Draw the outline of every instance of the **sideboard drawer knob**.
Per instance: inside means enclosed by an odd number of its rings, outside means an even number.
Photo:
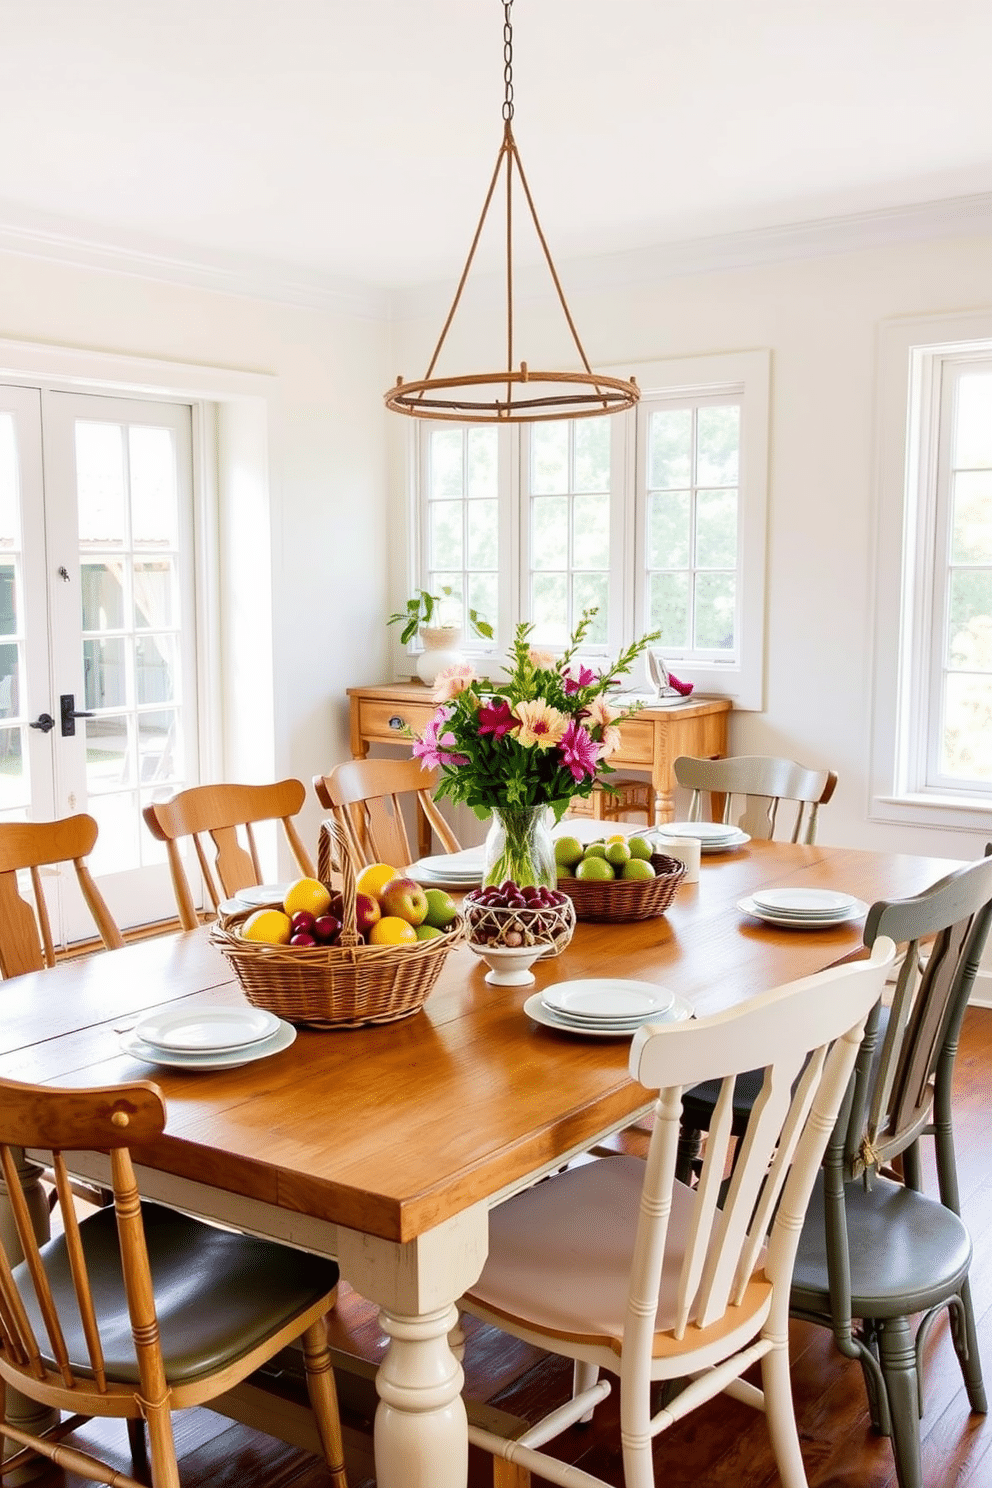
[[[389,728],[393,730],[399,730],[405,727],[405,721],[402,717],[395,715],[389,718],[388,723]]]

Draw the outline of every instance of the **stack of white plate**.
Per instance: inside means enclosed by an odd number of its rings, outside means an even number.
[[[758,890],[738,902],[738,908],[745,913],[777,926],[812,929],[827,927],[861,917],[867,912],[867,904],[846,893],[815,888],[784,887]]]
[[[124,1051],[147,1063],[191,1070],[214,1070],[238,1067],[273,1055],[289,1047],[296,1038],[296,1028],[268,1011],[252,1007],[218,1007],[173,1008],[150,1015],[120,1037]]]
[[[666,988],[651,983],[611,978],[583,979],[556,984],[532,995],[524,1004],[524,1011],[539,1024],[582,1035],[596,1037],[630,1037],[642,1024],[681,1021],[693,1015],[691,1006]]]
[[[481,884],[483,868],[483,847],[479,846],[460,851],[421,858],[404,871],[404,876],[409,876],[426,887],[443,884],[466,889]]]
[[[652,830],[659,842],[663,853],[665,837],[682,837],[699,839],[702,853],[715,853],[733,850],[752,840],[749,835],[736,826],[706,821],[665,823]]]

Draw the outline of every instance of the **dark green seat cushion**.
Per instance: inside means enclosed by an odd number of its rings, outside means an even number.
[[[335,1288],[339,1274],[336,1263],[276,1244],[218,1229],[157,1205],[142,1206],[166,1375],[173,1384],[195,1380],[249,1353],[251,1349]],[[114,1208],[105,1208],[84,1219],[81,1229],[109,1379],[137,1384],[138,1374],[124,1293]],[[63,1239],[61,1234],[41,1248],[73,1366],[83,1375],[91,1375]],[[25,1264],[14,1271],[44,1356],[50,1349]]]
[[[972,1240],[962,1220],[938,1201],[877,1176],[868,1192],[859,1181],[846,1185],[845,1196],[851,1272],[851,1317],[877,1319],[910,1315],[936,1305],[958,1292],[967,1274],[972,1256]],[[799,1243],[791,1293],[791,1305],[797,1312],[829,1315],[823,1183],[823,1173],[818,1175]]]

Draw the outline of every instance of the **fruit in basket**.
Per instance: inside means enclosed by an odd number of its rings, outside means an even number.
[[[651,843],[643,836],[635,835],[626,840],[632,858],[638,860],[649,861],[653,851]]]
[[[414,926],[408,921],[395,916],[382,916],[372,927],[368,935],[369,945],[400,945],[417,943],[417,935]]]
[[[427,911],[421,928],[431,928],[442,931],[452,924],[458,913],[456,903],[446,891],[436,888],[429,888],[424,891],[427,902]],[[419,938],[432,938],[425,936]]]
[[[653,865],[648,861],[636,857],[632,857],[621,869],[620,877],[625,880],[645,880],[652,879],[657,876]]]
[[[415,927],[423,923],[428,912],[428,903],[424,889],[418,882],[410,878],[397,876],[384,885],[378,896],[383,918],[391,917],[400,919]]]
[[[310,948],[315,947],[318,943],[312,933],[302,931],[293,934],[290,939],[289,944],[292,946],[298,946],[306,948]]]
[[[368,938],[368,934],[381,916],[381,909],[377,899],[366,893],[356,893],[356,909],[355,913],[356,927],[359,934]]]
[[[613,880],[616,876],[612,865],[603,857],[587,854],[575,869],[575,876],[578,880],[604,882]]]
[[[292,925],[289,916],[280,910],[273,908],[262,908],[253,912],[243,923],[241,929],[241,937],[247,941],[284,945],[289,943],[292,933]]]
[[[291,924],[294,935],[298,933],[312,934],[317,915],[308,910],[299,910],[291,916]]]
[[[575,836],[563,836],[555,840],[555,856],[556,864],[561,868],[571,869],[581,860],[584,854],[583,844]]]
[[[416,928],[415,935],[418,942],[439,938],[443,938],[444,931],[437,927],[429,924],[426,922]]]
[[[612,841],[607,844],[605,860],[615,868],[622,868],[624,864],[630,861],[632,855],[626,839]]]
[[[293,882],[286,892],[283,903],[283,911],[291,918],[297,911],[307,911],[316,917],[323,914],[328,910],[331,900],[331,893],[323,883],[313,878],[303,877]]]
[[[367,895],[374,899],[379,900],[383,888],[390,882],[401,876],[398,869],[382,863],[374,863],[363,868],[358,875],[356,881],[356,892]]]
[[[330,914],[324,914],[316,918],[311,933],[316,943],[325,945],[337,943],[341,928],[341,922],[337,917]]]

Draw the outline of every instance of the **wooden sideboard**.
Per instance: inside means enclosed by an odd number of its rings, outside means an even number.
[[[732,705],[727,699],[690,699],[665,708],[646,706],[621,725],[622,748],[610,761],[611,765],[649,774],[654,792],[654,820],[656,824],[674,819],[674,787],[673,762],[680,756],[713,757],[727,754],[727,722]],[[406,730],[421,731],[435,710],[430,688],[420,684],[397,684],[389,686],[350,687],[350,745],[353,757],[364,758],[372,744],[409,745]]]

